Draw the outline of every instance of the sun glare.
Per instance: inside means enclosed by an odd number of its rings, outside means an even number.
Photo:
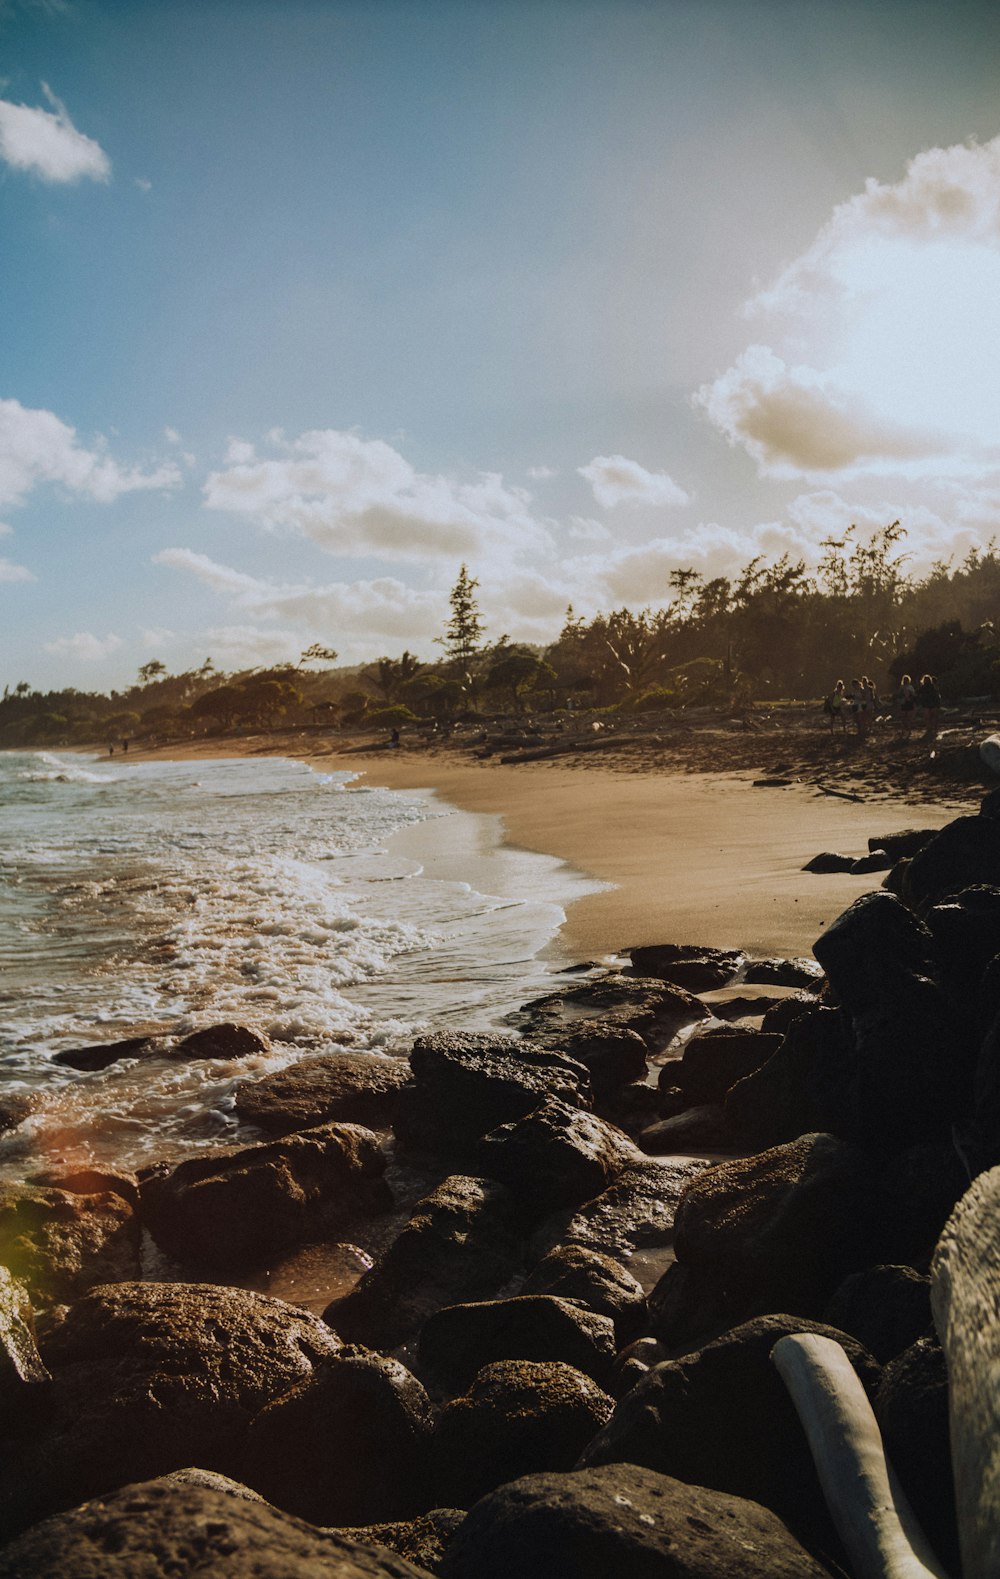
[[[837,358],[837,381],[858,391],[869,406],[897,423],[965,435],[976,441],[994,444],[1000,441],[1000,255],[985,246],[942,242],[922,243],[880,242],[853,249],[843,255],[837,272],[855,300]]]

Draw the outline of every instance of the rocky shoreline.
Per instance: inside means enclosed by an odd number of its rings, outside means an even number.
[[[787,1334],[819,1333],[841,1344],[871,1402],[893,1467],[945,1570],[961,1571],[949,1441],[948,1363],[930,1312],[934,1249],[970,1183],[1000,1162],[1000,790],[980,810],[942,828],[871,836],[884,886],[858,900],[815,941],[815,960],[767,960],[679,943],[633,950],[628,970],[567,972],[561,990],[525,1007],[511,1036],[445,1033],[417,1039],[408,1059],[333,1050],[238,1087],[237,1111],[259,1139],[142,1171],[44,1169],[0,1193],[0,1363],[4,1403],[0,1575],[172,1575],[505,1576],[511,1566],[552,1579],[628,1572],[653,1579],[855,1574],[822,1494],[803,1428],[770,1356]],[[306,1245],[335,1245],[363,1273],[318,1314],[247,1286]],[[175,1043],[140,1039],[59,1056],[83,1072],[124,1057],[233,1058],[260,1046],[244,1027],[222,1025]]]

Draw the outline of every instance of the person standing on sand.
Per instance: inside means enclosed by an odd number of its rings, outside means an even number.
[[[863,739],[867,731],[864,708],[864,689],[861,680],[854,678],[851,683],[849,706],[854,722],[856,734]]]
[[[831,735],[834,733],[838,720],[841,727],[841,732],[846,734],[848,703],[844,680],[837,681],[833,691],[824,701],[824,712],[828,715]]]
[[[901,678],[900,687],[897,695],[900,711],[900,730],[902,738],[907,741],[910,737],[916,708],[916,689],[909,674],[904,674]]]
[[[917,698],[925,724],[923,739],[933,741],[938,737],[938,722],[941,705],[941,697],[933,676],[925,673],[921,678]]]

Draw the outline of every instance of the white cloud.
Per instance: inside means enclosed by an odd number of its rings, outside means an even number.
[[[163,430],[164,436],[168,442],[175,445],[181,443],[181,435],[177,430],[169,426],[165,426]]]
[[[70,183],[84,179],[106,182],[110,179],[111,167],[109,159],[98,143],[77,130],[73,125],[65,108],[43,82],[43,91],[53,109],[47,110],[0,99],[0,156],[11,168],[28,171],[51,183]]]
[[[693,399],[732,444],[742,444],[757,463],[760,475],[785,478],[851,471],[869,464],[880,469],[906,469],[906,464],[928,457],[941,447],[938,438],[925,432],[907,429],[867,408],[857,395],[836,387],[835,382],[807,366],[790,367],[767,346],[753,344],[714,384],[702,386]]]
[[[611,456],[599,456],[577,471],[591,484],[595,499],[602,508],[608,509],[623,504],[650,506],[675,506],[690,503],[689,495],[665,472],[650,472],[634,461],[618,454]]]
[[[137,188],[144,193],[149,193],[152,189],[152,182],[146,178],[140,177],[134,177],[134,183]]]
[[[122,639],[112,632],[101,638],[89,632],[79,632],[71,636],[65,636],[44,644],[46,652],[62,656],[69,656],[78,661],[87,663],[99,661],[109,656],[122,646]]]
[[[557,470],[545,465],[537,465],[528,468],[527,474],[530,479],[537,481],[542,481],[552,479],[558,475]]]
[[[280,453],[261,459],[246,441],[231,439],[224,468],[210,474],[203,493],[207,507],[250,518],[266,529],[294,532],[310,539],[326,551],[342,555],[376,555],[386,559],[471,558],[482,552],[512,554],[519,548],[545,546],[549,540],[548,527],[532,515],[527,491],[505,485],[499,474],[485,473],[470,483],[416,471],[396,450],[382,440],[365,440],[350,432],[316,429],[290,442],[274,431],[267,440]]]
[[[15,564],[4,557],[0,557],[0,583],[31,582],[36,581],[36,577],[27,567]]]
[[[26,408],[16,400],[0,400],[0,505],[18,505],[37,484],[56,483],[106,504],[125,492],[175,487],[180,481],[180,472],[173,462],[161,464],[149,471],[122,466],[105,453],[102,440],[91,450],[80,444],[74,429],[47,410]]]

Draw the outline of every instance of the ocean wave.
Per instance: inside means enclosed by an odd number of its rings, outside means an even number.
[[[36,754],[37,761],[43,765],[41,768],[24,770],[17,775],[21,781],[36,783],[56,783],[105,785],[120,781],[126,775],[118,773],[96,773],[72,763],[68,763],[49,753],[41,752]]]

